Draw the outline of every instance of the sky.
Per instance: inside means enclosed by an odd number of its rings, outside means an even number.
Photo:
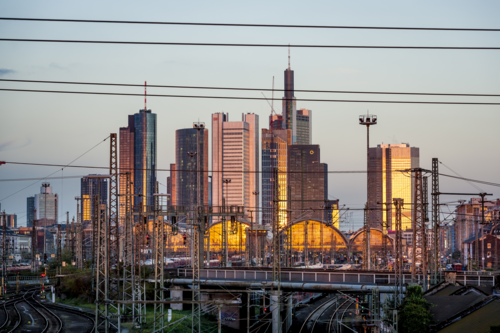
[[[283,73],[288,64],[288,48],[129,45],[45,43],[0,41],[0,79],[71,81],[163,85],[239,87],[271,89],[274,76],[276,89],[283,89]],[[496,1],[452,1],[252,1],[87,1],[83,2],[49,1],[0,2],[0,17],[151,21],[357,26],[468,28],[499,28],[500,2]],[[358,124],[358,116],[367,112],[378,115],[378,124],[369,130],[371,146],[383,143],[407,143],[420,149],[420,166],[430,170],[433,156],[441,160],[440,172],[500,184],[500,157],[498,153],[500,105],[454,105],[346,102],[315,102],[297,101],[297,107],[313,110],[313,143],[320,145],[322,162],[328,163],[330,171],[366,170],[366,129]],[[291,48],[291,66],[295,74],[295,89],[476,94],[498,94],[500,86],[499,50],[423,50]],[[0,161],[54,164],[90,166],[107,166],[109,162],[109,141],[102,140],[127,125],[127,116],[144,108],[144,97],[35,93],[0,91]],[[29,22],[0,20],[0,38],[100,40],[172,42],[345,45],[450,46],[500,47],[500,32],[267,28]],[[210,132],[210,117],[213,112],[229,112],[231,121],[241,119],[241,113],[254,112],[260,116],[261,128],[265,126],[271,109],[266,101],[149,97],[146,106],[158,115],[158,168],[167,169],[174,160],[174,137],[176,129],[191,127],[194,121],[205,122]],[[59,178],[47,180],[60,196],[59,219],[65,221],[65,211],[75,216],[80,179],[67,177],[108,172],[104,170],[8,164],[0,166],[0,209],[18,215],[18,226],[26,225],[26,198],[40,192],[41,178],[51,175]],[[366,200],[366,174],[340,174],[329,175],[329,196],[352,208],[362,208]],[[296,92],[296,98],[379,101],[447,101],[500,103],[500,97],[404,96],[310,93]],[[142,87],[74,86],[0,81],[0,89],[29,89],[143,93]],[[216,91],[149,87],[148,94],[163,94],[263,97],[260,91]],[[500,187],[481,185],[477,188],[464,181],[440,177],[441,192],[487,192],[499,199]],[[355,213],[343,229],[362,226],[362,214]],[[454,203],[469,196],[441,197],[442,202]],[[167,172],[158,172],[160,184],[166,185]],[[279,101],[274,102],[275,109],[281,110]],[[275,98],[281,98],[283,93],[275,92]],[[272,92],[263,92],[269,99]]]

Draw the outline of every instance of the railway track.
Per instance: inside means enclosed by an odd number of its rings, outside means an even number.
[[[340,297],[336,296],[333,299],[326,302],[321,305],[311,312],[302,325],[299,333],[304,333],[308,332],[313,333],[317,323],[319,322],[324,313],[331,309],[333,305],[337,303]]]
[[[45,303],[37,300],[36,295],[39,290],[37,287],[36,289],[26,290],[21,294],[11,296],[9,299],[0,304],[1,315],[0,316],[0,332],[11,333],[29,332],[32,333],[60,333],[65,332],[65,324],[63,318],[70,324],[72,332],[77,332],[94,333],[94,319],[92,314],[88,314],[84,312],[62,306],[49,303]],[[66,328],[66,332],[71,331]]]
[[[333,324],[335,320],[342,321],[342,319],[344,319],[346,311],[355,303],[353,300],[348,299],[338,306],[335,310],[330,318],[328,325],[328,329],[327,332],[334,332],[339,333],[343,331],[343,330],[342,326],[339,326],[337,331],[337,326],[333,327],[335,326]],[[340,314],[340,319],[339,317]]]

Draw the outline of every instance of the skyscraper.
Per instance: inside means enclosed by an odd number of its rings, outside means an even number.
[[[199,130],[195,128],[178,129],[175,134],[175,178],[175,201],[174,205],[180,205],[188,208],[191,206],[208,205],[208,129],[204,128]],[[201,202],[197,201],[197,188],[198,177],[200,177],[200,194]],[[188,153],[197,153],[192,158]],[[198,157],[200,162],[199,170],[197,165]],[[197,138],[199,132],[199,137]]]
[[[35,196],[31,196],[27,198],[27,221],[26,223],[27,227],[32,227],[33,225],[33,221],[35,218]]]
[[[312,144],[312,111],[307,109],[299,109],[296,113],[296,144],[303,145],[308,145]]]
[[[259,177],[258,173],[259,161],[259,154],[258,150],[259,138],[259,120],[258,115],[252,113],[242,114],[242,121],[229,121],[229,115],[222,113],[216,113],[212,115],[212,168],[213,172],[212,181],[212,206],[223,206],[222,198],[225,198],[226,205],[230,205],[245,206],[245,211],[249,215],[248,210],[258,210],[259,202],[258,195],[252,194],[259,191]],[[230,183],[224,185],[223,179],[231,179]]]
[[[306,218],[313,218],[325,221],[328,219],[328,210],[324,207],[328,206],[328,165],[320,162],[320,150],[319,145],[291,145],[288,147],[287,166],[288,175],[287,184],[290,190],[291,218],[291,222],[297,219]]]
[[[142,109],[137,113],[128,117],[128,126],[120,129],[120,186],[119,191],[121,195],[126,194],[126,176],[122,173],[131,172],[130,179],[133,184],[131,187],[131,194],[140,194],[143,196],[134,196],[134,205],[138,205],[142,201],[143,205],[154,205],[154,200],[153,196],[155,188],[156,178],[157,132],[156,115],[147,109]],[[120,204],[125,204],[125,196],[120,197]],[[119,217],[124,218],[121,212]]]
[[[288,67],[284,73],[284,77],[285,95],[282,99],[282,117],[276,116],[271,116],[271,121],[274,129],[279,128],[275,125],[281,124],[282,129],[290,129],[292,133],[292,144],[307,145],[312,144],[312,111],[307,109],[301,109],[297,110],[296,105],[296,99],[294,95],[294,72],[290,67],[290,54]]]
[[[133,200],[134,199],[129,198],[129,207],[125,207],[127,200],[125,196],[127,191],[126,186],[127,177],[126,173],[129,173],[128,177],[131,183],[134,184],[134,170],[135,146],[134,141],[135,134],[134,115],[128,115],[128,127],[121,127],[119,133],[119,166],[120,170],[119,175],[119,192],[120,196],[119,198],[120,208],[119,210],[120,224],[123,224],[125,220],[125,212],[130,210]],[[133,195],[134,191],[134,187],[130,185],[130,195]]]
[[[167,178],[167,194],[170,194],[170,204],[173,205],[177,205],[176,202],[176,180],[175,169],[176,165],[172,163],[170,165],[170,174]]]
[[[370,207],[375,207],[379,208],[371,213],[370,222],[371,227],[381,228],[381,221],[388,222],[389,228],[393,230],[393,224],[395,221],[395,209],[390,205],[378,204],[381,203],[392,203],[393,198],[401,198],[405,201],[402,210],[402,230],[411,229],[412,210],[414,199],[414,180],[409,173],[400,172],[403,170],[419,167],[419,148],[412,147],[408,144],[404,143],[402,144],[381,144],[374,148],[369,148],[369,176],[368,180],[371,184],[368,198]]]
[[[274,168],[277,167],[279,171],[279,183],[278,181],[280,202],[280,217],[280,224],[285,223],[285,214],[287,205],[286,201],[287,195],[287,161],[288,147],[292,142],[291,130],[276,130],[262,129],[262,186],[261,190],[262,200],[262,224],[271,224],[273,219],[274,182]]]
[[[57,223],[58,219],[58,195],[52,193],[52,189],[49,183],[43,183],[40,189],[40,194],[36,194],[33,196],[27,198],[27,226],[31,228],[34,219],[38,220],[37,226],[47,226],[52,225]],[[33,213],[36,208],[36,215]]]
[[[292,143],[295,144],[297,140],[296,114],[296,99],[294,95],[294,73],[290,66],[290,54],[289,59],[288,67],[284,73],[284,79],[285,95],[282,99],[282,106],[283,128],[291,130],[292,139]]]
[[[142,197],[135,196],[134,204],[137,205],[142,201],[144,205],[154,206],[154,199],[153,195],[155,191],[156,178],[157,150],[156,141],[157,143],[157,130],[156,115],[149,110],[144,109],[134,115],[134,125],[135,129],[134,138],[134,169],[134,194],[141,193]]]
[[[83,177],[81,180],[81,198],[82,202],[80,210],[81,210],[82,222],[91,222],[93,217],[94,207],[94,196],[99,194],[99,200],[100,204],[107,204],[108,190],[108,181],[103,178],[92,178]]]

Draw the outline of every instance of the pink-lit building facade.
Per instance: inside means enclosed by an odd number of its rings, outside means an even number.
[[[212,206],[223,206],[223,197],[226,201],[226,205],[233,205],[244,206],[248,218],[250,214],[249,210],[255,211],[259,211],[259,194],[253,194],[259,192],[259,130],[259,119],[258,115],[252,113],[242,114],[242,121],[229,121],[229,113],[216,113],[212,115]],[[224,183],[223,179],[231,179],[231,183]],[[257,216],[254,212],[253,216]]]

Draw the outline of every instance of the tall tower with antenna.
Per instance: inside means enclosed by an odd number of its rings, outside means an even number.
[[[288,67],[284,73],[284,96],[282,99],[282,105],[283,129],[287,129],[291,130],[292,136],[292,143],[296,143],[297,132],[296,131],[296,99],[294,95],[294,72],[290,66],[290,48],[289,46],[288,55]]]

